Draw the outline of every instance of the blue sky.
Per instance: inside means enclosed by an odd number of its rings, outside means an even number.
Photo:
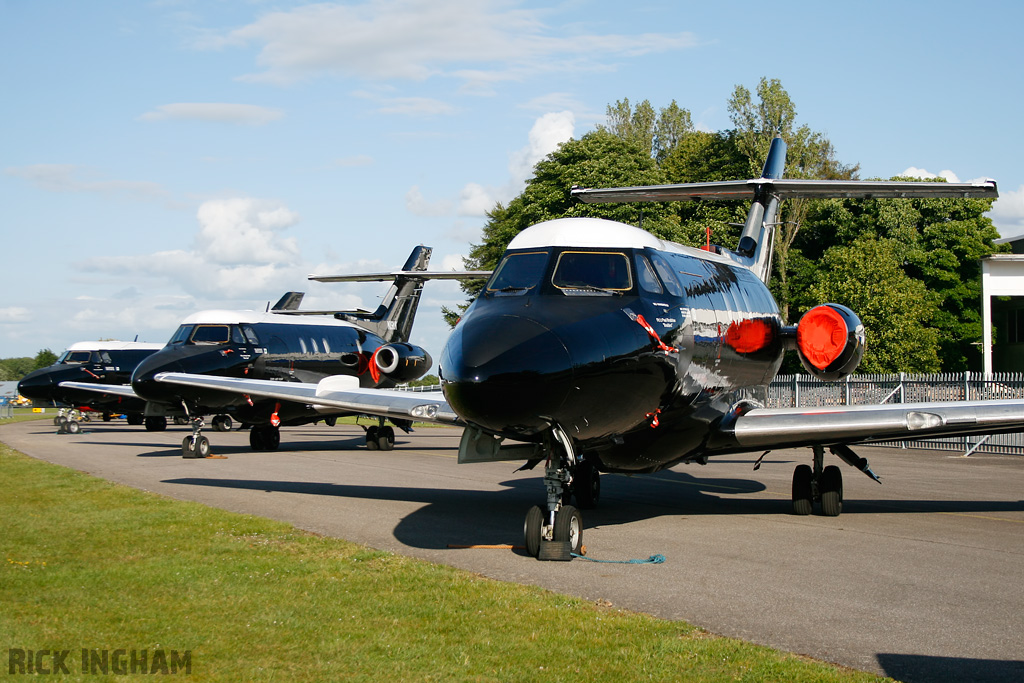
[[[519,194],[533,164],[570,136],[579,137],[604,120],[605,106],[625,97],[661,108],[676,100],[703,130],[730,128],[726,103],[737,84],[755,90],[760,77],[779,78],[798,108],[798,122],[828,135],[843,163],[860,163],[862,177],[892,177],[908,170],[960,179],[996,178],[1002,194],[990,215],[1004,236],[1024,234],[1024,146],[1020,132],[1023,5],[1017,2],[774,2],[602,1],[382,0],[331,2],[180,0],[136,1],[0,0],[0,126],[0,201],[2,205],[4,296],[0,303],[0,357],[32,355],[43,347],[59,352],[75,341],[108,338],[164,342],[185,315],[206,308],[262,308],[288,290],[307,291],[305,308],[374,308],[386,285],[309,283],[305,276],[397,268],[416,243],[434,246],[433,268],[454,268],[480,234],[486,210]],[[429,282],[412,338],[437,357],[447,334],[438,309],[463,300],[455,283]]]

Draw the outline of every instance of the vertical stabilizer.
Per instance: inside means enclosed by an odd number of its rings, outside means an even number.
[[[787,147],[782,137],[776,137],[772,141],[760,178],[752,181],[754,188],[754,197],[738,244],[737,253],[741,256],[752,260],[750,267],[762,281],[767,282],[770,277],[774,232],[779,210],[779,196],[773,192],[773,185],[769,182],[758,183],[759,180],[766,181],[777,180],[783,177]]]
[[[389,342],[400,342],[409,340],[424,283],[426,278],[416,276],[416,272],[426,271],[433,248],[420,245],[414,248],[401,271],[395,275],[393,283],[375,311],[371,313],[338,313],[337,317],[355,323]]]

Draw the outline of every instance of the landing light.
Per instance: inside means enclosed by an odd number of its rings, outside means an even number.
[[[427,404],[423,405],[415,406],[410,412],[413,417],[427,419],[435,419],[438,411],[438,406],[435,404]]]

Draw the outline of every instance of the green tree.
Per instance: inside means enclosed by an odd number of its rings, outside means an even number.
[[[932,199],[833,200],[817,203],[815,211],[808,217],[806,230],[799,245],[801,253],[813,261],[835,245],[847,244],[861,238],[884,238],[892,241],[904,272],[925,285],[935,296],[935,312],[930,324],[939,331],[941,367],[943,371],[982,370],[981,350],[974,344],[981,339],[981,257],[1009,249],[1007,245],[996,245],[997,231],[984,213],[990,208],[991,200],[941,198]],[[798,276],[799,280],[806,283],[815,277],[811,269]]]
[[[38,369],[52,365],[56,362],[58,358],[56,354],[52,352],[49,348],[39,350],[35,357],[34,362],[34,369]]]
[[[35,368],[33,358],[25,357],[17,357],[13,358],[8,358],[0,360],[0,367],[2,367],[8,379],[3,381],[12,381],[19,380]]]
[[[850,307],[861,319],[867,332],[867,348],[859,370],[866,373],[936,372],[941,368],[938,353],[940,333],[929,325],[935,313],[937,295],[928,291],[924,283],[909,276],[903,270],[901,253],[904,247],[894,240],[864,236],[849,244],[832,247],[823,255],[819,279],[809,287],[809,295],[814,301],[839,303]]]

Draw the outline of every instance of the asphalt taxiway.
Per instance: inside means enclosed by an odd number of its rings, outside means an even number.
[[[754,472],[754,456],[738,456],[644,476],[604,475],[599,509],[584,511],[584,544],[594,560],[631,560],[664,554],[665,564],[617,564],[576,560],[569,563],[537,562],[521,550],[458,547],[521,545],[524,512],[544,496],[539,472],[513,472],[518,463],[456,464],[459,429],[423,428],[410,435],[399,434],[394,452],[367,451],[359,426],[283,428],[281,449],[270,454],[250,451],[247,432],[209,433],[217,459],[185,460],[179,454],[186,427],[154,433],[120,423],[86,423],[79,435],[59,435],[48,421],[3,425],[0,440],[28,455],[159,494],[286,521],[308,530],[470,570],[500,580],[532,584],[668,619],[681,619],[708,630],[908,681],[1024,681],[1024,458],[860,447],[884,482],[880,485],[844,465],[845,503],[840,518],[791,515],[790,490],[793,466],[810,460],[810,450],[773,451]]]

